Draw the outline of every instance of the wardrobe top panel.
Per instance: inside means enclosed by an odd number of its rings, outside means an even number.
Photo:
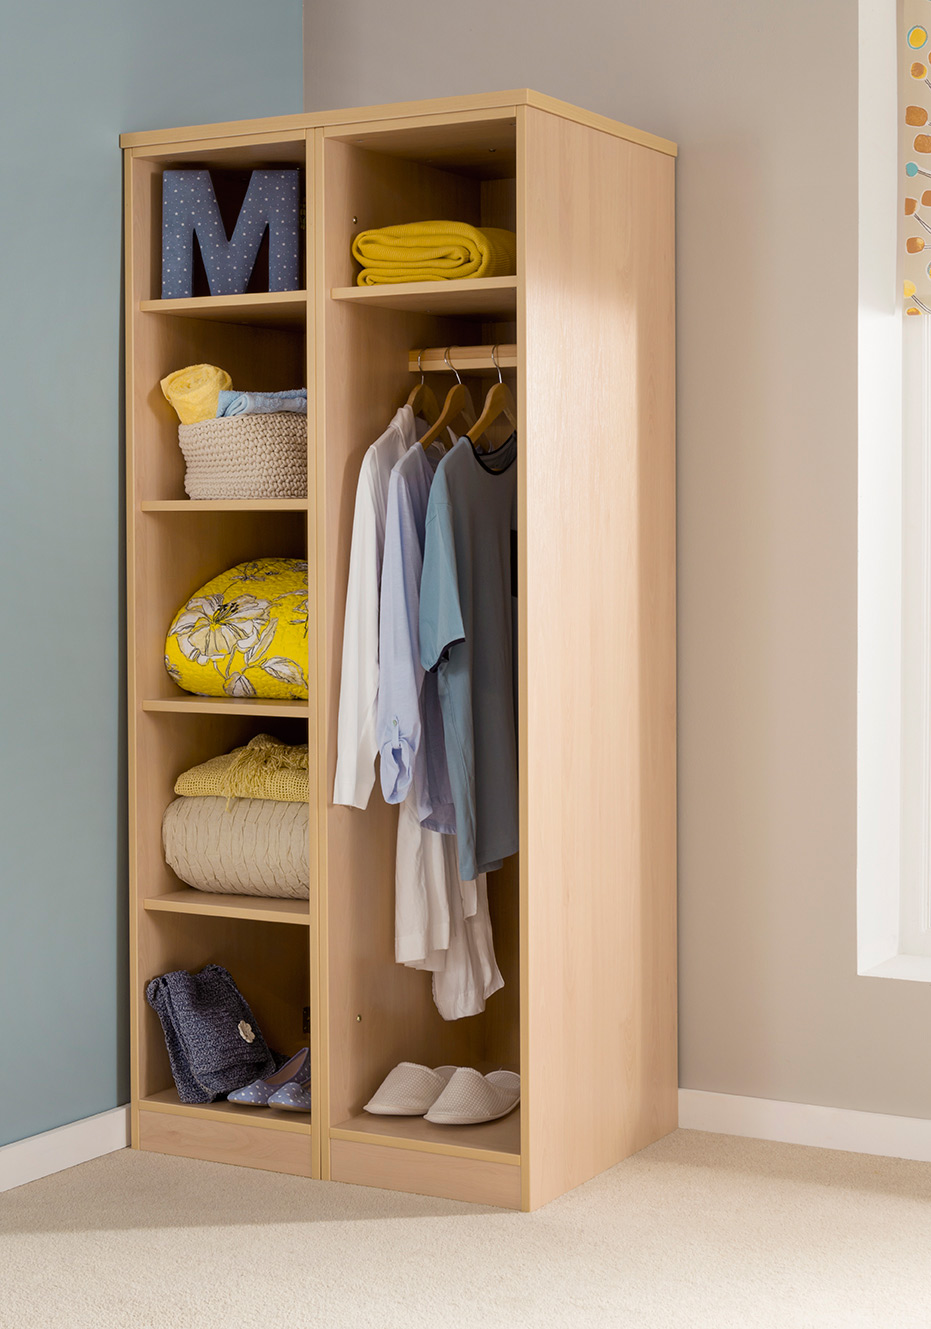
[[[252,139],[257,135],[288,137],[319,127],[351,126],[371,122],[427,116],[454,117],[482,111],[506,111],[522,105],[528,105],[672,156],[677,155],[676,143],[529,89],[511,91],[416,101],[277,117],[123,134],[120,140],[122,148],[134,149],[134,155],[158,157],[161,145],[178,145],[202,139]]]
[[[304,128],[275,132],[227,133],[233,126],[216,126],[217,133],[210,133],[211,126],[199,128],[195,137],[183,130],[171,131],[171,139],[161,135],[162,141],[146,147],[133,149],[132,158],[148,161],[164,169],[180,169],[204,166],[246,171],[290,167],[303,167],[306,161],[308,134]]]
[[[441,116],[393,118],[324,127],[325,137],[389,156],[399,157],[481,179],[512,179],[516,173],[516,116],[514,106],[498,110],[461,112],[455,117]]]

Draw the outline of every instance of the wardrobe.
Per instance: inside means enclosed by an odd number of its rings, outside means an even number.
[[[529,90],[124,135],[132,1142],[133,1147],[337,1181],[530,1210],[580,1184],[674,1129],[677,1119],[676,998],[674,224],[675,144]],[[444,352],[480,401],[495,374],[493,348],[518,406],[518,696],[520,851],[488,878],[496,950],[505,985],[474,1018],[443,1022],[432,1003],[428,976],[394,963],[394,854],[397,812],[374,793],[365,811],[332,804],[342,635],[355,488],[362,457],[415,384],[419,359],[442,401]],[[308,901],[208,895],[182,885],[163,860],[160,825],[178,773],[262,733],[310,746],[311,881]],[[176,610],[204,582],[235,563],[272,554],[307,558],[311,633],[308,702],[200,697],[181,692],[162,667],[166,630]],[[301,290],[160,299],[161,172],[187,166],[221,172],[298,166],[305,199]],[[247,994],[268,1042],[286,1052],[310,1043],[313,1111],[273,1115],[226,1103],[183,1105],[174,1090],[159,1021],[144,999],[144,984],[156,974],[223,963]],[[207,362],[269,391],[307,384],[309,479],[307,499],[190,501],[174,417],[158,381],[179,366]],[[351,238],[364,228],[442,217],[517,230],[517,276],[358,287]],[[366,1116],[361,1107],[390,1069],[401,1061],[520,1070],[520,1111],[481,1126],[439,1127],[416,1118]]]

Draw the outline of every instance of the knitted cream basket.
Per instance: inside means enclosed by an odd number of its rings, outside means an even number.
[[[270,414],[246,415],[206,420],[195,424],[179,426],[179,443],[186,462],[185,489],[190,499],[303,498],[307,496],[307,416],[296,412],[276,412]]]

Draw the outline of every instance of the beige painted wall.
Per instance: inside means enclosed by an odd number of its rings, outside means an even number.
[[[310,109],[530,86],[679,141],[679,421],[681,1083],[689,1088],[931,1117],[931,986],[856,977],[857,7],[848,0],[719,0],[644,4],[629,0],[473,0],[473,4],[306,0],[306,106]]]

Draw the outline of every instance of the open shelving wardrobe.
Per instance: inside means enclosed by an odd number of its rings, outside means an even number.
[[[125,135],[126,315],[132,1046],[132,1142],[139,1148],[320,1178],[532,1210],[623,1159],[676,1127],[675,826],[674,144],[530,91],[518,91]],[[490,381],[494,344],[518,406],[518,693],[520,852],[488,879],[496,953],[506,983],[478,1017],[445,1023],[432,1005],[429,976],[394,964],[394,856],[397,814],[375,790],[365,811],[332,805],[344,610],[355,490],[362,457],[414,386],[418,349],[432,371],[447,348],[478,403]],[[307,902],[205,894],[184,886],[164,863],[160,825],[179,772],[263,733],[310,745],[311,882]],[[304,290],[160,300],[161,172],[184,167],[243,170],[288,165],[304,172]],[[175,612],[200,585],[238,562],[268,555],[307,557],[311,630],[308,703],[206,698],[181,692],[163,669],[164,636]],[[158,1018],[144,1000],[144,984],[158,973],[223,963],[248,998],[268,1043],[284,1054],[311,1045],[312,1113],[276,1114],[227,1104],[183,1105],[175,1093]],[[158,387],[167,372],[203,361],[228,369],[237,388],[308,388],[308,499],[191,501],[186,496],[176,417]],[[437,217],[517,229],[517,276],[358,287],[350,240],[361,229]],[[367,1117],[361,1106],[399,1061],[520,1070],[521,1109],[485,1126],[440,1127],[418,1118]],[[440,400],[451,379],[430,376]]]

